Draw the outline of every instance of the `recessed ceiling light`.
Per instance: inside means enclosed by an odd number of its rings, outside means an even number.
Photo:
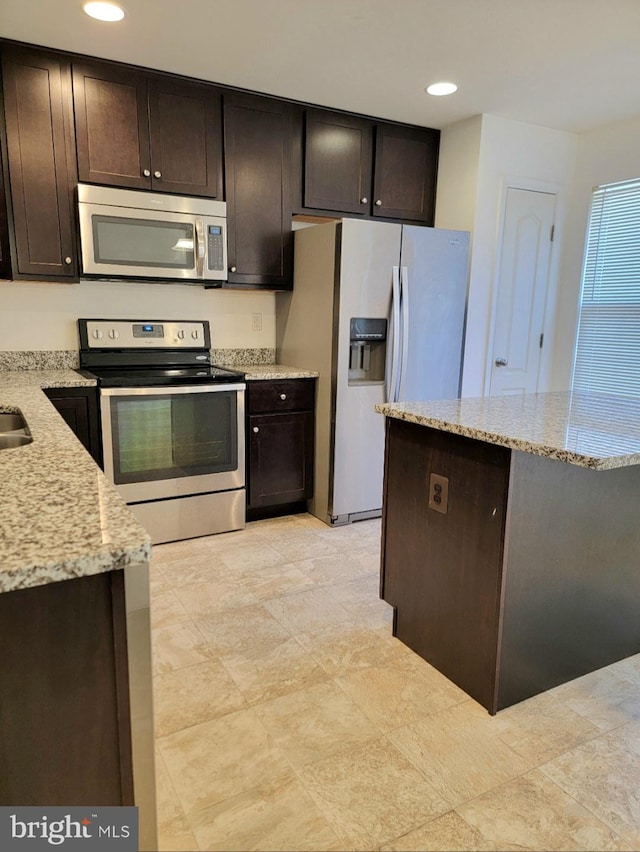
[[[436,96],[442,96],[454,93],[458,88],[456,84],[449,82],[438,82],[427,87],[425,91],[430,94]]]
[[[125,15],[123,9],[114,3],[108,2],[88,2],[83,5],[83,9],[86,14],[98,20],[108,22],[114,22],[122,20]]]

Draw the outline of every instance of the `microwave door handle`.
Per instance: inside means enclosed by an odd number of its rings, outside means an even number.
[[[204,279],[205,242],[203,218],[197,217],[195,219],[195,248],[196,270],[196,276],[200,279]]]

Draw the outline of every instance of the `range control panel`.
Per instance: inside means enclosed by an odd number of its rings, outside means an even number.
[[[208,349],[210,345],[209,321],[188,321],[102,320],[91,320],[79,319],[81,349],[141,349],[156,348],[195,349],[199,348]]]

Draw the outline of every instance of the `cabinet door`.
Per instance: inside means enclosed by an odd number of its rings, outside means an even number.
[[[26,276],[75,277],[77,273],[75,257],[72,212],[72,190],[74,179],[69,153],[71,142],[71,114],[69,70],[63,59],[43,53],[3,46],[2,56],[9,179],[13,215],[15,246],[15,273]]]
[[[9,236],[9,222],[7,214],[9,199],[8,193],[5,188],[4,172],[2,166],[2,157],[0,152],[0,279],[11,279],[12,275],[11,264]]]
[[[178,81],[162,77],[149,79],[149,112],[151,147],[152,186],[155,190],[222,199],[221,98],[219,90],[212,86]]]
[[[439,143],[439,130],[412,128],[394,125],[378,124],[376,130],[376,141],[373,216],[417,221],[433,225],[435,202],[436,174]]]
[[[290,172],[291,166],[291,112],[288,104],[266,98],[229,94],[224,97],[225,182],[228,222],[229,285],[259,286],[271,289],[292,289],[293,246],[291,223]]]
[[[308,208],[359,214],[368,214],[370,210],[371,194],[373,135],[373,124],[367,120],[326,111],[308,110],[305,117],[303,206]]]
[[[313,438],[314,420],[312,411],[251,415],[248,419],[249,425],[249,461],[250,465],[249,488],[249,508],[258,508],[309,499],[313,493]]]
[[[151,176],[146,76],[135,71],[101,64],[89,65],[73,64],[73,86],[79,180],[122,187],[147,188],[151,186]]]
[[[102,452],[98,409],[97,392],[95,388],[52,388],[45,389],[45,393],[53,405],[96,462],[102,467]]]

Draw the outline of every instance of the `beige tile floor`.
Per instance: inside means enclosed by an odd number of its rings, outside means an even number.
[[[378,599],[380,522],[371,520],[332,530],[308,514],[251,523],[243,531],[155,547],[152,565],[152,613],[160,850],[640,850],[640,656],[628,659],[491,716],[478,704],[391,636],[391,608]]]

